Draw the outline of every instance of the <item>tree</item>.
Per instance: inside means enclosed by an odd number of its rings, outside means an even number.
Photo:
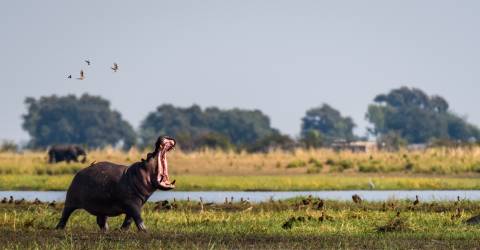
[[[124,148],[128,148],[135,144],[136,136],[134,131],[130,124],[124,120],[119,112],[110,109],[110,102],[98,96],[93,96],[85,94],[78,98],[73,95],[59,97],[55,95],[37,99],[29,97],[25,101],[27,108],[27,114],[23,115],[23,122],[22,126],[29,134],[31,138],[29,146],[35,148],[44,148],[53,144],[80,144],[95,148],[122,143]]]
[[[304,147],[305,147],[308,149],[314,148],[318,148],[324,146],[324,141],[321,134],[318,130],[312,129],[309,130],[303,133],[301,140],[302,143]]]
[[[398,150],[403,147],[407,146],[407,141],[401,137],[398,133],[391,131],[378,137],[377,141],[378,141],[379,146],[383,149],[394,151]]]
[[[209,148],[225,150],[229,150],[233,148],[233,146],[230,141],[229,138],[224,135],[218,133],[212,132],[208,133],[202,134],[197,137],[193,143],[194,147],[197,148]]]
[[[324,144],[329,144],[338,139],[347,140],[353,140],[356,138],[353,133],[353,129],[356,125],[350,117],[343,117],[340,112],[327,104],[323,104],[321,107],[313,108],[307,111],[305,117],[302,118],[302,124],[301,133],[302,141],[307,142],[309,146],[316,146]],[[318,134],[313,133],[317,130]]]
[[[259,140],[255,143],[248,147],[248,151],[251,152],[262,152],[267,153],[273,150],[279,149],[282,150],[293,150],[295,147],[295,141],[287,135],[282,135],[280,132],[276,131],[270,135],[263,138]]]
[[[151,145],[156,137],[160,134],[170,135],[175,137],[182,148],[188,150],[192,150],[201,147],[212,146],[212,143],[205,143],[205,136],[210,137],[215,137],[217,142],[222,141],[221,145],[231,144],[239,148],[246,148],[261,139],[272,134],[276,131],[271,127],[269,118],[260,111],[256,110],[243,110],[239,109],[223,110],[213,107],[202,110],[199,106],[195,105],[185,108],[175,107],[172,105],[166,104],[158,107],[155,111],[148,114],[146,118],[142,121],[140,128],[140,135],[143,146]]]
[[[390,93],[377,95],[374,99],[375,104],[369,105],[366,117],[368,121],[375,126],[369,129],[370,133],[380,138],[400,137],[404,139],[409,143],[426,143],[432,140],[440,139],[443,140],[460,140],[465,142],[473,138],[478,140],[480,135],[480,131],[477,127],[466,122],[466,120],[449,111],[449,104],[443,97],[437,96],[429,96],[419,89],[404,87],[390,91]]]

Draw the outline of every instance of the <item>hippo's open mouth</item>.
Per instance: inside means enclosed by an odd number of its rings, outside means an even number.
[[[169,181],[169,175],[168,171],[167,156],[166,158],[167,153],[173,149],[175,149],[176,141],[172,138],[163,138],[163,139],[160,145],[160,151],[158,156],[157,173],[156,179],[159,189],[164,190],[169,190],[175,188],[175,180],[172,182]]]

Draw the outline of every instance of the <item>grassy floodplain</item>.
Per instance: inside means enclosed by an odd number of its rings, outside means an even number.
[[[440,177],[390,176],[371,176],[355,175],[347,176],[335,175],[313,174],[315,175],[255,176],[209,176],[187,175],[174,175],[173,178],[177,180],[177,186],[176,191],[287,191],[341,190],[363,190],[370,189],[369,182],[372,181],[375,185],[376,190],[463,190],[480,189],[480,178],[473,178],[469,177],[465,178]],[[74,175],[56,175],[52,176],[42,175],[0,175],[0,190],[26,190],[59,191],[67,189]]]
[[[480,213],[480,203],[463,200],[458,202],[435,202],[413,205],[412,201],[391,200],[383,202],[366,202],[358,204],[350,202],[324,201],[323,207],[319,207],[319,199],[298,198],[286,201],[273,201],[256,204],[241,202],[222,204],[201,204],[197,201],[171,201],[166,207],[148,202],[142,213],[150,233],[138,233],[133,226],[128,232],[117,230],[122,222],[122,217],[109,218],[110,231],[106,233],[100,232],[95,222],[95,218],[81,209],[73,214],[65,231],[53,230],[60,215],[62,204],[51,205],[45,204],[0,204],[0,245],[6,249],[30,248],[59,249],[185,249],[197,248],[206,249],[233,248],[238,249],[265,248],[288,249],[296,248],[303,249],[336,248],[357,249],[362,248],[414,249],[419,248],[442,249],[472,249],[477,247],[480,239],[480,225],[466,225],[465,220],[471,216]]]
[[[252,154],[209,150],[187,153],[176,150],[169,155],[171,173],[179,182],[177,190],[327,190],[368,189],[370,180],[374,183],[376,189],[480,189],[480,147],[454,149],[448,148],[439,148],[422,151],[379,152],[365,153],[339,152],[325,149],[315,150],[298,150],[291,152],[277,151],[265,154],[261,153]],[[66,190],[74,174],[94,161],[110,161],[128,165],[144,157],[146,153],[133,149],[127,152],[110,149],[88,151],[88,162],[84,164],[80,163],[68,163],[50,164],[46,163],[46,152],[0,153],[0,190]]]

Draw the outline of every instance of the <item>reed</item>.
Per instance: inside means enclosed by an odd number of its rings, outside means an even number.
[[[173,174],[207,175],[279,175],[329,173],[383,173],[416,174],[455,175],[463,174],[480,175],[480,147],[472,147],[470,148],[436,148],[423,151],[373,152],[369,153],[337,152],[327,149],[306,150],[298,149],[292,152],[278,151],[267,153],[228,152],[216,150],[208,150],[186,153],[179,150],[173,152],[168,156]],[[67,163],[47,164],[46,152],[0,153],[0,174],[49,175],[64,175],[73,174],[95,161],[110,161],[128,165],[145,157],[147,153],[134,149],[127,152],[107,148],[102,150],[88,151],[88,163],[84,164],[78,163],[67,164]]]

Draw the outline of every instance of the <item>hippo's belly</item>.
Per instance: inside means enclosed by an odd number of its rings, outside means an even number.
[[[107,216],[111,217],[120,215],[125,213],[125,211],[122,206],[122,205],[115,202],[101,201],[96,200],[98,201],[90,201],[83,204],[82,208],[84,209],[91,214],[97,216]]]

